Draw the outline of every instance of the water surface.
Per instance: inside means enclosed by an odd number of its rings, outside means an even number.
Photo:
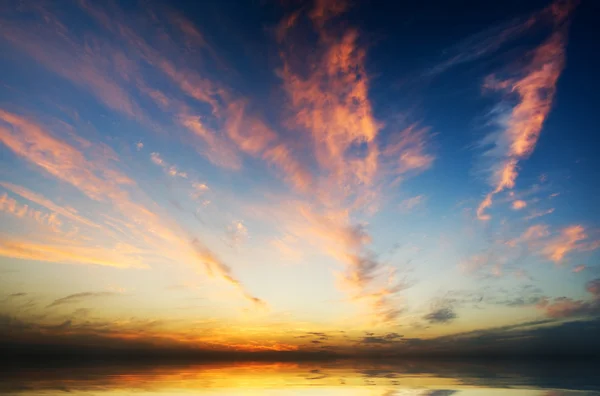
[[[259,395],[370,396],[425,395],[437,396],[456,395],[564,396],[577,395],[600,395],[600,370],[596,361],[573,362],[539,361],[516,362],[510,361],[477,362],[420,360],[384,362],[380,361],[290,362],[243,362],[190,364],[186,363],[155,364],[149,363],[122,364],[80,361],[76,362],[46,362],[42,364],[3,364],[0,376],[0,394],[29,396],[66,394],[104,396],[129,394],[155,396],[178,395]]]

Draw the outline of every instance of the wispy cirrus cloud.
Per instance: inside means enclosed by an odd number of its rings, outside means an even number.
[[[36,242],[26,239],[22,239],[0,236],[0,255],[2,256],[28,260],[59,263],[96,265],[106,266],[118,268],[147,268],[147,264],[135,253],[140,253],[138,249],[123,243],[110,247],[101,247],[87,246],[74,243],[71,239],[63,239],[58,241],[46,242]]]
[[[547,26],[557,26],[565,21],[579,2],[578,0],[556,0],[543,9],[526,16],[521,16],[499,24],[477,33],[444,50],[445,59],[435,66],[425,70],[425,76],[433,76],[444,72],[454,67],[486,57],[496,52],[504,45],[524,35],[533,28]]]
[[[534,150],[546,119],[551,109],[558,79],[565,65],[566,27],[563,23],[567,14],[573,7],[570,2],[558,2],[553,8],[552,14],[558,26],[549,38],[530,53],[528,62],[514,77],[502,80],[493,75],[487,77],[484,88],[503,92],[507,94],[507,100],[502,107],[509,109],[500,111],[497,122],[501,130],[487,137],[482,144],[493,146],[485,154],[492,163],[490,170],[493,189],[477,207],[477,217],[482,220],[487,220],[491,217],[484,212],[492,205],[494,195],[514,187],[519,171],[519,163],[530,155]],[[515,98],[516,103],[511,99]]]
[[[39,210],[34,209],[25,204],[21,204],[14,199],[10,197],[5,193],[0,196],[0,212],[8,213],[20,218],[26,217],[32,219],[41,225],[45,225],[56,231],[60,229],[62,223],[55,213],[45,213]]]
[[[3,39],[9,42],[54,72],[79,86],[90,91],[104,104],[109,108],[140,120],[147,119],[146,114],[129,93],[119,82],[115,81],[116,75],[110,73],[105,66],[108,59],[112,59],[117,50],[113,49],[108,50],[108,43],[98,39],[85,41],[80,38],[49,9],[47,4],[25,5],[21,8],[14,8],[9,12],[10,7],[6,7],[7,13],[3,15],[1,31]],[[39,23],[27,26],[19,21],[18,14],[25,11],[37,16]],[[107,55],[102,62],[100,53]]]
[[[197,250],[197,243],[191,244],[177,232],[178,228],[172,221],[165,220],[142,204],[132,199],[126,187],[133,188],[136,184],[123,173],[103,160],[99,161],[87,157],[74,146],[45,130],[37,123],[18,115],[0,110],[0,119],[4,124],[0,124],[0,140],[17,154],[54,177],[73,186],[94,201],[109,203],[122,217],[119,221],[127,230],[125,235],[134,241],[135,245],[116,242],[116,248],[107,249],[100,247],[78,245],[65,241],[51,243],[23,240],[3,239],[0,249],[0,254],[11,257],[42,261],[91,264],[140,268],[148,267],[141,258],[142,253],[152,252],[169,260],[180,259],[185,262],[192,262],[203,257],[215,268],[220,269],[223,277],[234,283],[244,296],[248,296],[240,282],[232,277],[230,269],[211,255],[194,258],[194,250]]]
[[[424,195],[418,195],[404,200],[398,205],[399,209],[404,212],[409,212],[416,208],[420,206],[425,202],[426,198]]]
[[[82,293],[77,293],[66,296],[55,300],[51,303],[45,308],[50,308],[67,304],[75,304],[94,299],[102,297],[114,296],[120,294],[113,292],[80,292]]]
[[[84,225],[97,228],[99,226],[90,220],[78,214],[74,208],[66,208],[60,206],[48,199],[22,186],[16,185],[12,183],[4,182],[0,182],[0,186],[32,202],[44,207],[57,214],[66,218]]]
[[[578,224],[556,228],[545,224],[535,224],[522,229],[508,229],[501,233],[483,249],[460,262],[459,267],[464,273],[498,277],[514,271],[521,271],[531,256],[559,266],[563,266],[578,255],[600,249],[600,241],[595,237],[595,233]]]
[[[209,275],[221,278],[228,283],[236,288],[245,298],[258,307],[265,308],[267,307],[266,302],[254,296],[249,292],[245,288],[240,281],[233,276],[231,268],[223,262],[207,247],[197,239],[193,239],[191,242],[195,250],[198,260],[203,264],[206,271]]]
[[[523,219],[527,220],[531,220],[540,217],[550,214],[554,213],[555,209],[553,208],[551,208],[544,211],[540,211],[536,210],[530,211],[532,212]]]

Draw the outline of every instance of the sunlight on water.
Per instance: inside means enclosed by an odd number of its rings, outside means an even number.
[[[549,396],[600,395],[597,371],[592,364],[519,364],[511,363],[481,364],[454,362],[429,362],[382,364],[366,362],[305,363],[246,363],[146,365],[134,364],[125,365],[105,364],[50,364],[22,367],[5,367],[0,375],[0,393],[7,395],[52,395],[68,393],[72,395],[187,395],[191,394],[214,395],[245,395],[384,396],[418,395],[439,396],[459,395],[470,396],[480,395]]]

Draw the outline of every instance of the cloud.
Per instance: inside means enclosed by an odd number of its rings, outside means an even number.
[[[552,233],[547,225],[539,224],[527,228],[519,237],[506,242],[507,245],[513,247],[523,244],[527,245],[530,250],[556,263],[561,263],[567,255],[578,252],[594,250],[600,247],[600,242],[596,240],[591,240],[587,234],[585,228],[581,225],[573,225],[562,228],[558,233]]]
[[[588,237],[583,226],[579,225],[573,225],[562,229],[559,235],[548,241],[542,249],[542,254],[554,262],[561,262],[566,255],[572,252],[582,250],[593,250],[599,247],[598,242],[584,243],[581,242],[589,238]]]
[[[22,292],[18,292],[16,293],[12,293],[7,295],[6,300],[17,298],[24,297],[28,295],[28,293]]]
[[[425,200],[425,196],[423,195],[419,195],[404,200],[400,202],[399,207],[401,211],[405,212],[409,212],[413,209],[421,205],[422,205]]]
[[[499,81],[494,75],[489,76],[485,83],[485,89],[499,90],[507,93],[516,98],[516,105],[508,102],[503,105],[509,111],[501,111],[497,121],[502,129],[498,133],[488,136],[484,144],[491,144],[492,148],[486,152],[486,156],[492,160],[493,164],[491,168],[493,191],[488,193],[477,209],[477,215],[479,219],[486,220],[491,217],[484,212],[492,205],[493,196],[507,189],[512,189],[518,176],[520,161],[527,158],[534,150],[540,135],[545,120],[550,112],[556,88],[556,84],[565,64],[565,55],[566,35],[564,27],[556,29],[548,40],[538,47],[529,55],[530,59],[526,65],[520,72],[517,77]]]
[[[589,300],[576,300],[565,297],[560,297],[550,300],[546,298],[537,304],[537,308],[543,311],[546,316],[553,318],[565,318],[585,316],[600,316],[600,279],[595,279],[586,283],[586,291],[593,297]]]
[[[527,206],[527,202],[522,200],[516,200],[512,202],[512,206],[511,204],[513,210],[520,210],[526,207]]]
[[[290,100],[290,109],[293,114],[289,124],[294,128],[306,132],[312,138],[314,155],[324,177],[337,192],[345,185],[370,185],[373,181],[377,168],[379,152],[376,140],[381,125],[374,117],[368,94],[369,79],[364,66],[365,50],[358,45],[359,34],[356,30],[348,29],[338,39],[328,35],[324,30],[319,31],[321,40],[308,74],[301,74],[294,63],[292,53],[282,52],[283,67],[280,73],[284,88]]]
[[[242,295],[245,298],[259,308],[266,308],[267,306],[266,302],[254,296],[246,290],[240,281],[233,276],[231,268],[220,260],[209,248],[204,245],[197,239],[193,239],[191,243],[195,250],[197,258],[204,266],[206,272],[210,275],[219,277],[236,288]]]
[[[398,183],[410,173],[415,173],[423,171],[431,167],[435,159],[435,157],[427,152],[427,128],[419,128],[414,124],[399,133],[393,134],[385,147],[382,151],[382,156],[387,168],[385,172],[389,172],[394,180],[392,184]]]
[[[425,71],[425,76],[433,76],[465,63],[472,62],[495,53],[504,45],[524,35],[535,27],[542,25],[548,25],[555,26],[564,22],[570,15],[579,1],[569,1],[557,0],[547,7],[528,16],[523,16],[515,18],[510,21],[499,24],[477,33],[442,51],[447,57],[438,64]]]
[[[27,239],[21,240],[13,238],[0,237],[0,255],[2,256],[28,260],[33,260],[47,262],[77,264],[86,264],[108,266],[118,268],[146,268],[148,267],[140,257],[135,254],[136,250],[132,247],[122,243],[117,245],[110,249],[104,247],[84,246],[75,244],[72,240],[68,239],[55,241],[52,243],[41,243],[33,242]]]
[[[454,310],[452,306],[448,306],[446,307],[441,307],[433,309],[432,311],[424,316],[423,319],[430,323],[435,324],[445,324],[449,323],[453,321],[458,317]]]
[[[188,178],[188,173],[181,171],[174,165],[169,164],[161,157],[159,153],[153,152],[151,155],[151,161],[155,164],[161,167],[165,172],[167,174],[172,177]]]
[[[368,307],[365,313],[375,324],[390,323],[397,319],[403,308],[399,293],[408,287],[407,281],[398,278],[399,269],[384,262],[370,248],[371,238],[364,225],[351,223],[347,209],[335,210],[302,201],[287,199],[278,199],[279,205],[267,205],[263,208],[259,207],[254,208],[255,215],[259,216],[265,214],[274,219],[276,228],[285,236],[277,240],[276,246],[296,258],[296,251],[304,252],[316,250],[328,256],[344,266],[344,271],[337,275],[337,284],[340,289],[349,294],[351,300],[363,308]]]
[[[314,6],[310,12],[309,11],[309,16],[314,23],[317,27],[322,28],[325,23],[329,20],[338,15],[346,11],[349,7],[349,2],[345,0],[316,0]]]
[[[584,265],[580,265],[575,267],[574,267],[572,271],[572,272],[577,273],[584,271],[586,268],[586,266]]]
[[[62,305],[69,304],[73,304],[80,303],[86,301],[90,299],[94,299],[102,297],[113,296],[118,295],[118,293],[112,292],[82,292],[80,293],[72,294],[55,300],[45,308],[50,308]]]
[[[89,220],[77,214],[77,211],[73,208],[65,208],[58,205],[46,198],[29,190],[25,187],[6,182],[0,182],[0,186],[30,201],[46,208],[64,217],[82,224],[85,225],[96,228],[100,226]]]
[[[49,133],[36,123],[21,116],[0,109],[0,121],[6,126],[0,125],[0,141],[16,154],[28,160],[53,176],[74,186],[92,199],[101,201],[102,197],[123,195],[119,190],[119,185],[125,185],[133,183],[128,177],[99,163],[88,160],[81,152],[71,145]]]
[[[237,246],[245,241],[248,237],[248,230],[242,221],[233,221],[227,228],[227,235],[229,240],[233,246]]]
[[[72,26],[65,25],[48,9],[46,5],[38,4],[15,8],[3,15],[1,26],[2,38],[12,44],[16,49],[24,52],[46,67],[62,77],[91,92],[107,107],[135,119],[146,119],[145,113],[123,86],[123,82],[115,81],[117,75],[109,72],[106,66],[107,60],[112,59],[117,50],[113,48],[107,50],[109,44],[98,39],[83,41],[81,35],[75,34],[70,30]],[[29,17],[33,16],[36,23],[23,23],[21,12],[28,12]]]
[[[47,213],[31,208],[25,204],[21,205],[15,200],[5,193],[0,196],[0,211],[13,215],[19,218],[23,218],[25,217],[30,218],[42,225],[48,226],[53,230],[59,232],[62,223],[58,218],[55,213]]]
[[[358,343],[365,344],[378,344],[387,345],[396,343],[401,341],[403,336],[397,333],[388,333],[380,336],[368,335],[362,338]]]
[[[551,208],[545,211],[533,211],[527,216],[523,219],[527,221],[540,217],[553,213],[555,210],[554,208]]]
[[[241,160],[234,147],[218,135],[203,122],[200,116],[182,114],[178,116],[178,123],[190,131],[196,136],[202,139],[207,146],[207,150],[202,152],[213,164],[227,168],[237,170],[241,168]]]

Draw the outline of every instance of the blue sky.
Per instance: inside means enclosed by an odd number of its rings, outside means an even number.
[[[32,334],[17,336],[10,324],[1,330],[16,338],[78,335],[122,340],[134,339],[220,350],[348,350],[353,345],[374,348],[365,338],[389,335],[377,348],[397,348],[410,339],[443,340],[444,336],[537,323],[558,328],[566,322],[596,319],[600,311],[598,187],[597,123],[598,85],[594,74],[599,60],[592,50],[593,17],[577,1],[480,3],[464,8],[452,2],[421,2],[413,6],[327,0],[257,4],[242,2],[164,3],[110,2],[102,5],[84,1],[3,6],[0,108],[0,262],[4,295],[0,308],[8,323],[28,323]],[[305,334],[328,333],[326,337],[307,344]]]

